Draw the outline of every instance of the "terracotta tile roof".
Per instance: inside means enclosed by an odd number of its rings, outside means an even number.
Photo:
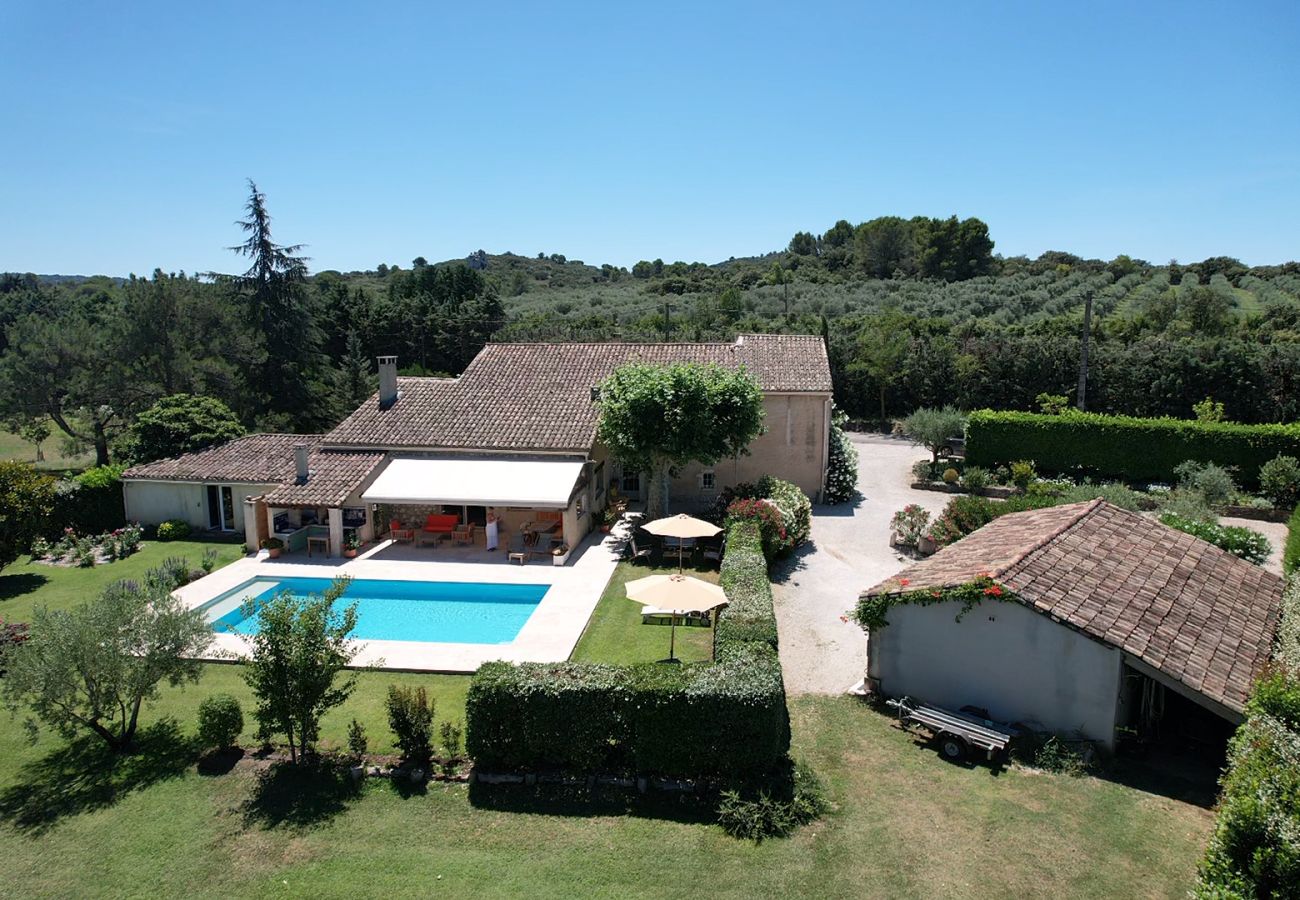
[[[320,435],[268,434],[252,434],[197,452],[132,467],[123,473],[122,479],[194,481],[217,481],[237,483],[279,484],[295,476],[294,447],[302,442],[313,448],[322,440]]]
[[[1003,516],[864,593],[868,595],[953,586],[971,581],[984,573],[1017,594],[1026,605],[1129,654],[1192,689],[1240,713],[1253,683],[1268,659],[1277,627],[1283,587],[1281,578],[1201,540],[1100,500]]]
[[[584,452],[594,443],[597,415],[590,390],[622,363],[634,360],[656,363],[687,361],[745,367],[752,372],[765,392],[831,392],[830,368],[822,338],[804,335],[745,335],[733,343],[636,344],[632,343],[556,344],[488,344],[457,379],[398,378],[399,399],[390,409],[380,410],[376,394],[325,437],[325,444],[376,447],[469,448],[503,450],[550,450]]]
[[[236,439],[202,451],[133,467],[123,473],[122,479],[222,482],[278,485],[267,496],[285,505],[339,505],[383,461],[385,454],[379,451],[337,451],[321,449],[321,435],[258,434]],[[308,482],[296,484],[295,446],[308,444]]]
[[[309,453],[308,466],[309,475],[306,482],[299,484],[295,477],[267,493],[266,502],[273,506],[340,506],[384,460],[386,455],[383,451],[360,451],[316,450]]]

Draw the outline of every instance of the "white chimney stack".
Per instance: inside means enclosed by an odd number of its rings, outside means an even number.
[[[304,484],[307,482],[309,473],[308,462],[308,446],[302,443],[295,445],[294,449],[296,469],[296,479],[298,484]]]
[[[398,394],[397,387],[397,356],[378,356],[379,386],[379,404],[381,409],[386,409],[390,407],[396,402]]]

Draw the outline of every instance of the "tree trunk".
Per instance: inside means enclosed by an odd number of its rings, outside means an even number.
[[[133,705],[129,722],[123,734],[123,741],[124,747],[129,747],[133,742],[134,736],[137,730],[138,718],[142,703],[143,697],[136,697]]]
[[[882,429],[884,428],[887,421],[886,410],[886,385],[882,378],[880,386],[880,420]]]
[[[1080,367],[1077,396],[1077,408],[1081,411],[1086,411],[1086,391],[1089,359],[1089,349],[1092,306],[1092,296],[1090,292],[1085,300],[1081,346]]]
[[[669,489],[668,478],[668,465],[659,463],[649,474],[649,481],[647,497],[646,522],[662,517],[667,514]]]

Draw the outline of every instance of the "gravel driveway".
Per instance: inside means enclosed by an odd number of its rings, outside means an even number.
[[[938,514],[952,496],[946,493],[911,490],[910,465],[927,455],[925,450],[897,437],[857,433],[849,435],[860,453],[858,486],[861,496],[856,502],[832,506],[814,506],[810,541],[791,560],[773,573],[781,656],[787,689],[790,693],[841,694],[864,676],[867,638],[858,625],[841,621],[840,617],[854,605],[860,592],[905,568],[912,560],[889,547],[889,523],[895,511],[914,502]],[[1224,524],[1242,525],[1265,533],[1273,544],[1273,557],[1265,567],[1280,574],[1281,549],[1286,537],[1286,524],[1224,518]]]
[[[810,543],[773,575],[781,654],[787,689],[792,693],[842,693],[864,676],[867,638],[858,625],[841,621],[840,617],[854,605],[860,592],[904,568],[911,561],[888,546],[889,523],[895,511],[909,503],[917,503],[936,513],[944,508],[951,495],[909,489],[911,464],[927,455],[927,451],[901,439],[884,435],[850,434],[860,453],[858,485],[862,496],[855,502],[832,506],[814,506]]]

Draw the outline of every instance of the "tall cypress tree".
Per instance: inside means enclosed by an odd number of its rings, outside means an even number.
[[[279,245],[272,240],[271,221],[264,196],[250,178],[246,218],[236,222],[247,235],[244,243],[228,248],[250,260],[249,270],[233,279],[246,300],[248,315],[258,327],[266,354],[259,385],[264,395],[264,424],[274,428],[308,431],[330,424],[334,415],[323,370],[322,337],[305,283],[308,258],[299,255],[304,245]]]

